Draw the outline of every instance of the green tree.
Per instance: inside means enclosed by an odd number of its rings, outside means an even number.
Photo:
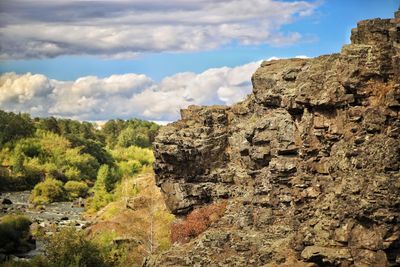
[[[59,128],[57,119],[53,117],[48,117],[50,118],[39,118],[35,119],[37,123],[37,128],[45,131],[49,131],[57,134],[61,134],[60,128]]]
[[[121,176],[117,169],[115,168],[111,168],[110,166],[106,165],[102,165],[99,169],[96,182],[99,185],[104,186],[104,188],[107,192],[111,192],[114,188],[115,187],[115,183],[120,180]]]
[[[24,168],[24,159],[25,157],[21,149],[15,149],[12,161],[13,170],[13,174],[16,175],[23,173],[25,169]]]
[[[103,127],[102,132],[105,134],[106,138],[106,142],[108,146],[112,148],[116,145],[117,139],[120,133],[125,127],[125,122],[122,120],[118,120],[120,119],[116,120],[111,120],[107,121]]]
[[[114,160],[108,151],[104,148],[104,144],[96,140],[91,139],[87,139],[71,134],[66,135],[66,137],[71,143],[72,147],[81,147],[81,153],[86,153],[92,155],[97,160],[100,165],[105,164],[112,165],[114,164]]]
[[[0,148],[4,144],[11,141],[16,140],[20,138],[30,136],[34,133],[35,129],[32,121],[28,114],[16,114],[11,112],[7,112],[0,110]]]
[[[122,147],[127,147],[135,145],[141,147],[148,147],[150,146],[150,142],[146,128],[142,127],[135,128],[131,126],[128,126],[127,128],[122,131],[118,137],[118,145]]]

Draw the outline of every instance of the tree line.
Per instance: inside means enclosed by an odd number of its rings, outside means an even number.
[[[149,149],[160,126],[154,123],[137,119],[127,120],[109,120],[101,128],[93,123],[68,119],[50,118],[31,118],[29,114],[7,112],[0,110],[0,191],[7,191],[33,189],[31,201],[38,204],[72,199],[80,197],[85,197],[90,193],[96,199],[95,191],[107,193],[111,192],[124,174],[133,174],[143,166],[151,164],[152,160],[151,152],[145,149]],[[137,154],[132,156],[128,153]]]

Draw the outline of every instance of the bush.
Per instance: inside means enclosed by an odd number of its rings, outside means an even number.
[[[59,181],[52,178],[46,178],[45,181],[41,182],[36,185],[32,191],[30,199],[32,203],[38,204],[42,204],[54,202],[61,201],[65,200],[64,196],[65,196],[63,187],[62,186],[62,182]]]
[[[84,197],[87,195],[89,187],[88,186],[85,182],[73,181],[68,181],[64,186],[65,190],[68,192],[70,199],[75,199],[79,197]]]
[[[85,238],[82,232],[78,232],[73,228],[65,228],[58,233],[46,240],[46,251],[45,253],[49,261],[53,266],[66,267],[74,266],[79,267],[84,267],[97,266],[95,267],[107,266],[104,255],[98,246],[86,239]]]
[[[0,227],[0,248],[7,254],[14,252],[18,252],[20,247],[26,245],[28,240],[30,236],[30,226],[31,222],[26,216],[18,215],[6,215],[1,218]]]
[[[203,232],[214,222],[218,220],[222,217],[225,212],[227,203],[225,202],[221,202],[219,203],[215,203],[205,207],[197,209],[191,212],[184,221],[178,223],[172,224],[171,235],[171,239],[173,243],[184,243],[197,236]]]

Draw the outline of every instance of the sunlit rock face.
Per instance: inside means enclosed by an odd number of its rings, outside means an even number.
[[[400,13],[393,19],[377,19],[361,21],[352,32],[351,45],[345,45],[340,53],[309,59],[291,59],[264,62],[252,77],[253,93],[244,101],[230,107],[217,106],[207,107],[192,106],[181,112],[182,119],[161,129],[154,146],[156,159],[155,168],[157,183],[165,194],[166,202],[173,213],[183,215],[194,209],[225,198],[229,203],[225,215],[204,233],[184,246],[174,246],[170,251],[146,261],[144,266],[263,266],[268,264],[287,266],[396,266],[400,264]]]

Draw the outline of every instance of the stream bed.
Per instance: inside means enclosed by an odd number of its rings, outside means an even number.
[[[5,192],[0,194],[0,208],[1,212],[0,217],[9,214],[21,214],[29,217],[32,222],[31,230],[40,230],[47,235],[52,235],[56,231],[63,227],[72,226],[78,229],[83,229],[90,223],[84,219],[83,216],[84,210],[83,203],[75,202],[58,202],[42,205],[36,207],[29,202],[30,191],[19,191],[17,192]],[[30,258],[43,253],[43,242],[36,240],[36,248],[26,253],[15,255],[20,258]]]

